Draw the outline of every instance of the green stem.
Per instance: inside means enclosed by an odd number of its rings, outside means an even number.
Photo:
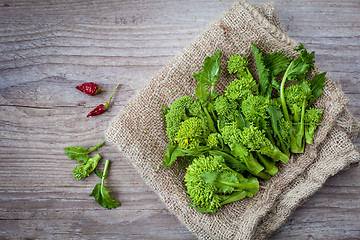
[[[286,103],[285,98],[285,94],[284,92],[286,80],[290,66],[293,63],[291,63],[284,74],[283,78],[281,82],[280,91],[280,97],[283,110],[283,112],[284,116],[287,121],[290,121],[289,113],[288,112]]]
[[[240,172],[249,171],[248,167],[243,163],[239,160],[228,153],[225,152],[220,150],[209,150],[209,154],[223,157],[227,165],[231,168],[235,169]]]
[[[232,194],[225,197],[224,198],[222,202],[221,201],[220,205],[224,205],[232,202],[237,201],[246,197],[247,196],[247,192],[246,191],[242,191],[240,192],[235,192]]]
[[[302,106],[300,120],[300,127],[299,127],[297,132],[293,133],[291,139],[291,151],[294,153],[303,153],[304,151],[304,136],[305,132],[304,119],[306,105],[306,101],[304,99]]]
[[[106,177],[106,175],[108,168],[109,164],[109,160],[106,160],[104,167],[102,178],[101,185],[103,186],[104,185],[104,181]]]
[[[278,169],[274,162],[273,162],[260,154],[259,152],[256,152],[257,157],[258,157],[261,162],[265,167],[265,171],[271,175],[273,175],[277,173],[278,171]]]
[[[214,82],[211,86],[210,91],[210,98],[212,99],[214,92],[214,88],[215,84]]]
[[[225,185],[230,186],[237,189],[238,190],[242,189],[243,190],[257,190],[259,189],[259,185],[258,181],[254,181],[250,182],[250,181],[242,183],[235,183],[222,181],[220,180],[219,182]]]
[[[306,102],[305,98],[303,101],[301,114],[300,123],[301,121],[300,131],[303,135],[304,133],[305,117]]]
[[[204,104],[200,102],[201,105],[206,117],[208,121],[209,128],[211,132],[217,132],[216,127],[215,129],[214,121],[213,121],[211,116],[206,108],[206,106],[204,106]]]
[[[91,149],[90,148],[90,152],[94,151],[101,147],[102,145],[103,147],[104,142],[102,142],[100,143]]]

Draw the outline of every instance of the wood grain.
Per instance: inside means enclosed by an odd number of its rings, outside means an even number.
[[[100,208],[89,195],[97,179],[94,175],[83,181],[74,180],[71,170],[77,165],[65,157],[63,148],[72,145],[93,146],[104,140],[104,132],[110,120],[117,114],[133,95],[149,82],[151,78],[184,47],[189,43],[212,21],[233,4],[231,0],[161,1],[150,0],[118,1],[50,1],[0,0],[0,195],[0,239],[67,239],[71,238],[94,239],[102,238],[127,239],[196,239],[175,217],[141,179],[125,155],[109,144],[105,144],[101,150],[104,159],[111,159],[110,175],[106,183],[112,195],[122,202],[122,207],[110,211]],[[294,1],[278,0],[276,12],[288,34],[315,52],[318,66],[325,71],[339,84],[350,99],[349,108],[356,118],[360,119],[360,87],[359,83],[360,45],[360,2],[356,0],[335,1],[307,0]],[[353,168],[342,172],[329,179],[323,188],[296,210],[286,223],[270,239],[360,239],[360,168]],[[110,109],[107,113],[95,118],[85,118],[86,114],[109,96],[106,92],[92,98],[73,89],[84,81],[99,82],[102,88],[110,90],[119,82],[121,84]],[[356,138],[355,145],[360,146],[360,138]],[[259,0],[254,0],[249,3],[263,3]]]

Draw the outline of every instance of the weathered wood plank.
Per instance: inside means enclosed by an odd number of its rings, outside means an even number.
[[[213,1],[139,1],[50,1],[0,0],[0,169],[0,238],[10,239],[25,238],[62,239],[71,238],[160,239],[196,239],[168,210],[165,206],[143,181],[126,157],[113,146],[105,144],[101,150],[103,158],[112,160],[107,186],[113,195],[122,202],[122,206],[115,210],[107,211],[98,206],[89,195],[97,179],[94,175],[83,181],[74,180],[71,170],[77,165],[65,157],[63,148],[72,145],[92,146],[105,139],[103,135],[108,123],[146,83],[184,47],[224,10],[233,5],[231,0]],[[318,66],[325,71],[339,84],[350,99],[349,110],[360,120],[359,54],[360,50],[360,5],[358,0],[331,1],[294,1],[278,0],[276,12],[288,34],[315,52]],[[354,168],[342,172],[328,180],[323,188],[296,210],[284,225],[270,239],[355,239],[360,237],[360,221],[359,217],[360,169]],[[87,112],[107,98],[107,94],[90,97],[79,92],[73,87],[85,81],[99,82],[103,88],[111,90],[117,82],[121,84],[109,111],[100,118],[85,118]],[[360,147],[360,137],[354,142]],[[262,3],[257,0],[250,3]]]

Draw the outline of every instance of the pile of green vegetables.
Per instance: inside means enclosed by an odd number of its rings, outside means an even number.
[[[185,177],[186,189],[194,204],[189,205],[195,208],[200,212],[215,213],[222,205],[252,196],[259,191],[259,179],[266,180],[278,172],[277,164],[287,162],[291,153],[304,153],[305,143],[312,144],[315,130],[321,121],[323,110],[312,107],[315,100],[322,94],[325,83],[325,73],[311,75],[311,71],[314,67],[314,52],[308,53],[301,43],[297,49],[299,55],[293,60],[285,56],[284,52],[278,53],[264,54],[256,45],[252,44],[252,48],[256,63],[259,79],[258,83],[249,71],[247,58],[237,55],[231,56],[228,62],[227,69],[230,74],[236,75],[235,79],[227,85],[224,94],[216,93],[213,89],[221,74],[220,63],[222,52],[217,50],[211,57],[206,57],[201,71],[193,74],[198,83],[195,89],[194,98],[190,96],[184,96],[177,99],[169,107],[163,106],[163,117],[166,124],[166,132],[169,142],[163,162],[163,166],[171,167],[178,158],[182,159],[179,170],[187,165]]]

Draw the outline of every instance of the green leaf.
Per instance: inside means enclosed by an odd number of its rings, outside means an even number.
[[[217,188],[217,192],[224,193],[231,193],[234,191],[234,187],[222,183],[222,181],[235,183],[239,182],[236,176],[232,174],[225,172],[214,171],[210,172],[208,171],[204,171],[200,176],[201,179],[208,184],[213,186]]]
[[[270,120],[273,131],[276,137],[280,138],[281,140],[281,136],[279,128],[279,122],[280,120],[283,116],[282,111],[278,109],[273,106],[269,106],[268,108],[267,106],[267,110],[270,117]]]
[[[79,146],[75,147],[77,148],[73,147],[69,147],[64,149],[66,153],[70,158],[75,160],[78,162],[87,162],[87,161],[89,158],[88,153],[90,153],[90,149],[84,149],[83,147]]]
[[[221,73],[220,64],[220,60],[222,53],[220,49],[219,51],[215,52],[211,57],[207,56],[204,61],[204,63],[201,71],[193,74],[194,78],[205,85],[212,86],[219,80],[219,77]]]
[[[223,157],[226,163],[226,165],[233,169],[237,170],[235,171],[243,172],[248,171],[248,169],[245,164],[233,156],[225,152],[218,150],[209,150],[209,154],[215,156],[219,156]]]
[[[104,181],[107,175],[107,171],[109,163],[109,160],[107,160],[105,164],[104,171],[102,175],[102,179],[101,183],[96,184],[92,192],[89,196],[94,196],[96,202],[101,206],[108,209],[116,208],[117,207],[122,205],[114,199],[114,198],[110,196],[109,191],[105,188],[104,183]]]
[[[307,72],[314,68],[314,62],[315,52],[309,53],[307,51],[301,43],[298,48],[294,50],[300,51],[298,57],[291,62],[284,75],[284,76],[287,80],[304,79],[305,76]]]
[[[185,156],[185,154],[177,144],[169,143],[168,147],[165,152],[164,159],[162,165],[166,167],[171,167],[172,165],[176,160],[179,157]]]
[[[92,192],[89,196],[94,196],[96,202],[101,206],[108,209],[116,208],[117,207],[122,205],[114,199],[114,198],[109,195],[109,191],[107,190],[103,184],[99,183],[97,184],[96,184]]]
[[[194,96],[200,100],[198,101],[204,102],[208,100],[210,96],[209,90],[208,89],[204,83],[203,82],[199,82],[196,87]]]
[[[280,84],[276,81],[276,76],[280,73],[286,70],[290,62],[290,59],[285,57],[284,52],[280,53],[276,52],[274,53],[268,54],[263,57],[263,60],[266,68],[269,69],[270,76],[272,87],[278,89],[280,88]]]
[[[258,71],[259,79],[260,95],[264,96],[265,97],[269,97],[271,96],[272,88],[272,84],[270,75],[269,70],[264,64],[262,52],[260,50],[256,45],[252,43],[252,48],[253,52],[256,62],[256,66]]]
[[[88,154],[96,150],[101,147],[104,143],[102,141],[101,143],[94,147],[90,149],[91,148],[84,149],[84,148],[80,146],[74,147],[70,147],[64,148],[65,152],[71,160],[72,158],[78,162],[82,162],[86,163],[88,161],[89,157],[89,155]]]
[[[310,96],[308,105],[311,106],[316,99],[320,96],[321,96],[323,92],[323,88],[326,84],[325,78],[326,72],[323,72],[323,73],[315,75],[310,82],[311,94],[311,98]]]
[[[199,207],[192,204],[188,204],[188,206],[193,208],[195,209],[200,213],[215,213],[216,211],[217,210],[213,210]]]
[[[184,159],[180,164],[177,170],[179,171],[184,167],[185,167],[186,164],[190,163],[193,159],[195,157],[188,157]]]
[[[103,177],[101,172],[96,169],[95,168],[94,173],[101,179]]]
[[[276,52],[274,53],[273,53],[265,55],[263,60],[266,67],[267,68],[270,70],[271,74],[276,76],[277,75],[282,72],[285,71],[290,62],[290,59],[286,57],[285,56],[284,52]]]

